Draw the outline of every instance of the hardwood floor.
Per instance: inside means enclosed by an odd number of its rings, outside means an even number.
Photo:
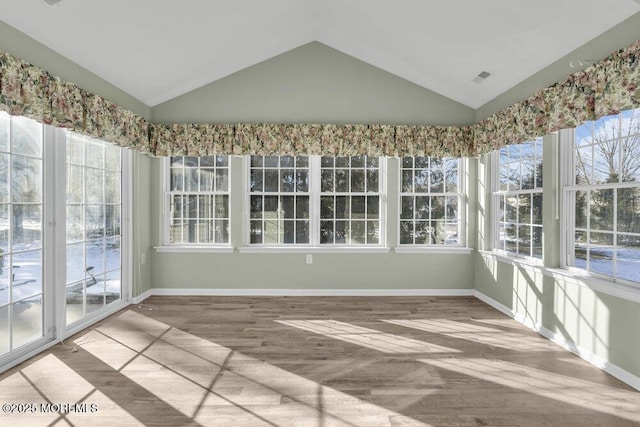
[[[324,426],[623,426],[640,425],[640,393],[639,393],[472,297],[154,297],[120,312],[0,376],[0,403],[35,404],[36,413],[0,415],[0,425],[83,425]]]

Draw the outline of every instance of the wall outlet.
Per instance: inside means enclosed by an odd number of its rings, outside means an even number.
[[[313,255],[311,254],[306,254],[306,264],[312,264],[313,262]]]
[[[140,256],[140,264],[145,264],[146,260],[146,255],[145,253],[141,253]]]

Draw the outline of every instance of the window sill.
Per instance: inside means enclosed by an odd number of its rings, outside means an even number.
[[[161,253],[234,253],[234,247],[220,246],[195,246],[165,245],[163,246],[158,246],[154,247],[155,251]]]
[[[542,272],[546,275],[552,277],[557,281],[573,284],[591,289],[591,290],[634,302],[640,303],[640,287],[612,281],[594,276],[588,272],[571,269],[559,268],[545,268]]]
[[[390,253],[392,248],[384,247],[339,247],[333,246],[329,247],[307,246],[265,246],[258,245],[254,246],[245,246],[237,248],[239,253],[322,253]]]
[[[536,268],[545,269],[545,267],[542,260],[534,258],[508,255],[509,254],[493,251],[478,251],[482,256],[486,258],[490,258],[506,263],[514,265],[523,266],[527,266]]]
[[[519,258],[514,258],[493,252],[485,251],[478,251],[483,257],[513,265],[521,266],[541,272],[545,276],[552,277],[556,282],[572,284],[590,289],[594,291],[619,298],[625,300],[640,303],[640,287],[620,283],[594,276],[588,272],[573,269],[557,268],[550,268],[546,267],[540,262],[536,262],[529,259]]]
[[[470,254],[474,251],[472,248],[457,246],[434,246],[398,246],[394,248],[394,252],[398,254],[426,254],[430,253],[439,254]]]

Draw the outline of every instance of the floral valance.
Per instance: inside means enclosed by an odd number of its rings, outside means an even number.
[[[130,111],[58,78],[7,53],[0,51],[0,110],[32,118],[44,123],[67,128],[145,153],[159,156],[180,155],[241,154],[298,154],[412,156],[424,155],[465,157],[481,154],[509,144],[525,141],[627,109],[640,107],[640,40],[631,45],[549,87],[540,90],[534,95],[471,126],[442,126],[298,124],[154,124]]]

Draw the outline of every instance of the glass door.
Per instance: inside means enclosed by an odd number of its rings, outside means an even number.
[[[0,111],[0,359],[45,337],[45,293],[43,283],[43,126],[35,121],[21,117],[12,117]]]
[[[121,166],[122,149],[112,144],[69,132],[66,147],[67,188],[66,205],[66,325],[72,325],[88,317],[95,316],[111,304],[122,299],[121,274],[121,218],[122,206],[121,199],[122,182]]]

